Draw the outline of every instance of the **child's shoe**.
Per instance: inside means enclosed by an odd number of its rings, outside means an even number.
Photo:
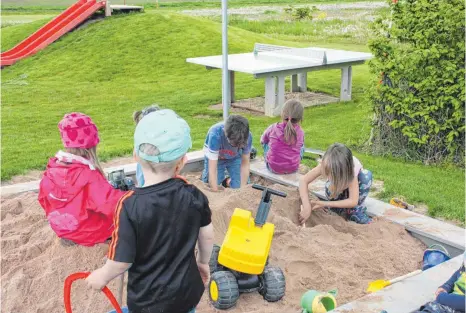
[[[253,147],[251,149],[250,156],[250,160],[252,160],[256,158],[257,154],[257,149]]]
[[[353,210],[348,210],[348,220],[352,221],[359,224],[368,224],[373,220],[367,215],[366,210],[366,208],[364,207],[360,207],[362,208],[351,209]]]

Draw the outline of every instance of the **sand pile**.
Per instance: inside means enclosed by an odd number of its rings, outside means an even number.
[[[299,299],[307,289],[328,290],[338,288],[337,304],[343,304],[364,295],[368,282],[376,279],[396,277],[419,268],[424,246],[401,227],[385,221],[377,221],[370,225],[360,225],[346,222],[339,217],[322,212],[315,212],[304,229],[296,225],[299,203],[297,191],[274,184],[273,188],[287,192],[288,198],[274,197],[269,221],[275,224],[276,230],[270,257],[270,265],[282,267],[287,281],[287,291],[284,299],[278,303],[266,303],[258,293],[241,295],[237,307],[228,312],[257,313],[299,312]],[[1,280],[2,312],[15,313],[63,313],[63,282],[69,274],[80,271],[89,271],[101,266],[108,247],[104,244],[90,248],[62,246],[47,223],[43,211],[36,200],[38,194],[28,193],[9,199],[2,199],[1,221],[2,225],[2,273]],[[212,193],[203,188],[210,200],[217,244],[221,244],[232,213],[236,207],[255,210],[260,200],[261,192],[248,187],[241,190],[228,190],[222,194]],[[111,309],[104,296],[86,288],[84,281],[73,284],[72,294],[73,312],[106,312]],[[204,313],[217,312],[209,304],[206,292],[198,308],[198,312]],[[188,176],[197,187],[202,185],[195,176]],[[109,287],[116,293],[118,282],[114,280]]]

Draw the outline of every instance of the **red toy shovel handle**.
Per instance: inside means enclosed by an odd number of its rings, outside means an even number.
[[[79,272],[69,275],[66,279],[64,285],[64,301],[65,309],[66,313],[72,313],[71,304],[71,286],[74,281],[87,278],[91,274],[88,272]],[[121,307],[108,287],[103,287],[102,291],[106,296],[109,300],[117,313],[122,313]]]

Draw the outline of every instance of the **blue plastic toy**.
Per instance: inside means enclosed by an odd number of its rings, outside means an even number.
[[[447,250],[441,245],[437,244],[434,244],[427,248],[424,253],[423,260],[423,264],[422,271],[426,270],[435,266],[451,259],[451,257]]]

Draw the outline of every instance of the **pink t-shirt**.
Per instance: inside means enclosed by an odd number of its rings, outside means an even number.
[[[290,145],[285,142],[284,133],[287,122],[280,122],[271,125],[266,129],[261,138],[261,144],[269,144],[269,150],[266,156],[266,161],[273,172],[280,174],[292,173],[298,170],[301,159],[301,150],[304,145],[304,133],[298,123],[294,125],[297,135],[297,139],[296,143]]]
[[[360,171],[363,167],[361,163],[357,158],[353,156],[353,161],[354,173],[354,177],[358,177]]]

